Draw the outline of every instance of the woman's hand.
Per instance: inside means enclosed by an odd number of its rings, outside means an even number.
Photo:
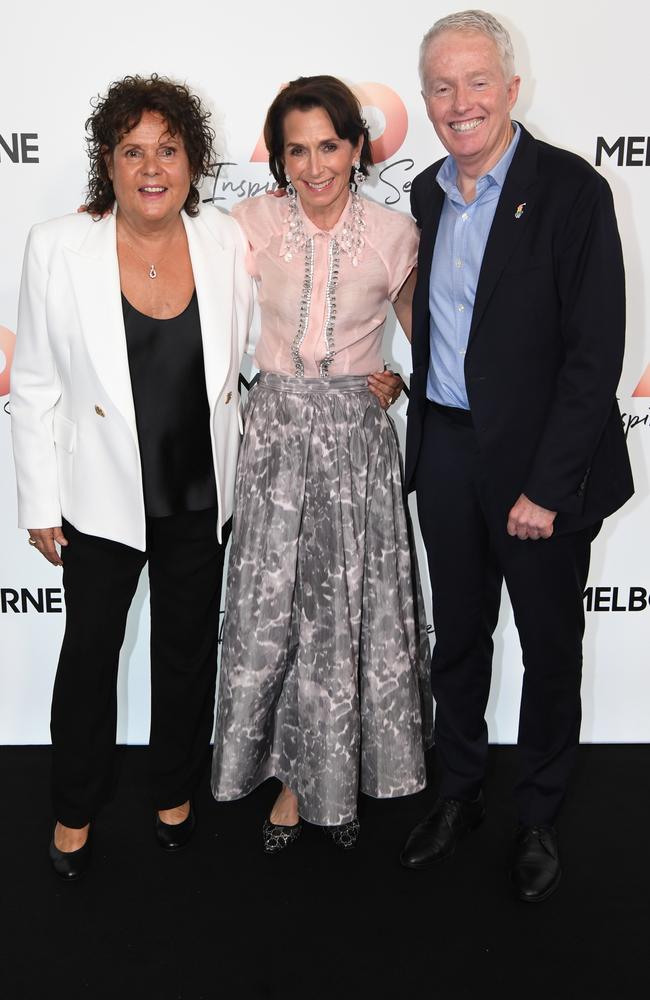
[[[28,529],[29,539],[29,544],[35,548],[51,563],[56,566],[62,566],[63,564],[56,545],[63,546],[67,546],[68,542],[63,533],[61,526],[41,529]]]
[[[396,401],[402,391],[404,384],[400,375],[394,373],[389,370],[384,371],[372,374],[368,376],[368,385],[370,390],[377,398],[381,406],[385,410]]]

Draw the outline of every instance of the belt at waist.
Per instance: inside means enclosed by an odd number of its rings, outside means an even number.
[[[311,377],[307,378],[271,372],[261,372],[259,382],[261,386],[278,391],[300,393],[322,393],[348,391],[360,392],[364,390],[369,392],[367,375],[341,375],[322,377]]]

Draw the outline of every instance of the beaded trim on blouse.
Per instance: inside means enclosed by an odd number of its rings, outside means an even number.
[[[330,239],[328,251],[328,277],[326,289],[326,309],[324,327],[324,336],[326,348],[326,355],[321,361],[319,367],[319,377],[326,377],[335,355],[333,334],[336,315],[336,305],[335,290],[338,282],[340,262],[340,248],[336,239]]]
[[[298,330],[291,346],[291,353],[295,368],[295,374],[299,377],[304,377],[304,363],[300,353],[300,349],[304,340],[308,326],[313,286],[314,258],[314,238],[310,237],[307,241],[304,248],[305,252],[305,270],[300,305]]]
[[[328,276],[325,297],[326,306],[323,333],[326,349],[326,353],[319,366],[320,377],[326,377],[335,356],[334,341],[334,328],[336,316],[336,289],[338,282],[340,266],[340,252],[347,253],[354,267],[358,265],[364,243],[365,221],[363,201],[356,192],[351,194],[351,222],[346,220],[338,237],[330,237],[328,249]],[[313,287],[314,261],[314,236],[307,237],[298,207],[296,194],[289,196],[289,209],[283,243],[280,252],[286,262],[291,262],[295,253],[305,251],[305,270],[300,304],[298,329],[291,346],[291,353],[297,377],[304,377],[304,363],[299,351],[305,338],[308,325]]]

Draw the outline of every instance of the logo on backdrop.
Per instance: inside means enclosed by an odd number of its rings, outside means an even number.
[[[362,114],[367,123],[370,132],[373,157],[375,163],[386,161],[397,152],[403,143],[408,129],[408,116],[405,105],[397,93],[385,84],[373,82],[367,82],[350,86],[362,107]],[[251,162],[267,162],[268,153],[261,134],[251,157]]]
[[[635,612],[648,610],[650,604],[650,590],[640,586],[621,587],[615,586],[590,586],[584,592],[585,611],[590,612]]]
[[[40,163],[39,154],[38,133],[14,133],[0,132],[0,164],[11,163],[17,164]]]
[[[612,161],[620,167],[650,166],[650,137],[638,136],[625,136],[609,139],[599,135],[596,139],[595,166],[602,166],[603,156]]]
[[[635,397],[650,397],[650,363],[646,369],[640,381],[632,395]]]
[[[385,164],[378,174],[379,186],[377,191],[387,205],[396,205],[410,189],[409,174],[415,166],[413,159],[405,159],[389,162],[402,146],[408,132],[408,113],[400,96],[390,86],[377,82],[365,82],[351,86],[362,107],[362,113],[369,126],[374,164]],[[241,199],[255,196],[274,189],[277,185],[270,175],[263,182],[250,178],[230,179],[235,172],[227,169],[240,166],[235,161],[225,161],[218,164],[212,177],[212,194],[202,200],[206,202],[222,202],[229,198]],[[268,163],[268,154],[261,134],[252,152],[250,162],[256,164]]]
[[[0,614],[21,614],[32,613],[40,614],[63,613],[63,593],[62,588],[39,588],[32,590],[25,588],[4,588],[0,589]]]
[[[10,373],[15,346],[15,334],[6,327],[0,326],[0,397],[9,394]]]

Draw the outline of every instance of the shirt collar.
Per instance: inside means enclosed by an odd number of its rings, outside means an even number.
[[[497,163],[486,173],[477,179],[477,190],[479,194],[488,186],[495,185],[500,189],[502,188],[520,138],[521,130],[517,122],[512,122],[514,134],[510,144]],[[460,197],[457,186],[457,166],[453,156],[449,155],[444,161],[437,175],[437,182],[449,198]]]
[[[347,222],[354,229],[354,222],[351,218],[353,201],[350,190],[343,212],[334,227],[330,231],[321,229],[312,222],[305,213],[299,197],[297,197],[298,228],[294,232],[290,248],[288,240],[290,230],[291,210],[287,208],[283,221],[282,238],[280,242],[279,255],[284,257],[293,250],[303,250],[306,241],[318,235],[329,239],[339,237]],[[344,241],[340,247],[345,253],[349,250]]]

